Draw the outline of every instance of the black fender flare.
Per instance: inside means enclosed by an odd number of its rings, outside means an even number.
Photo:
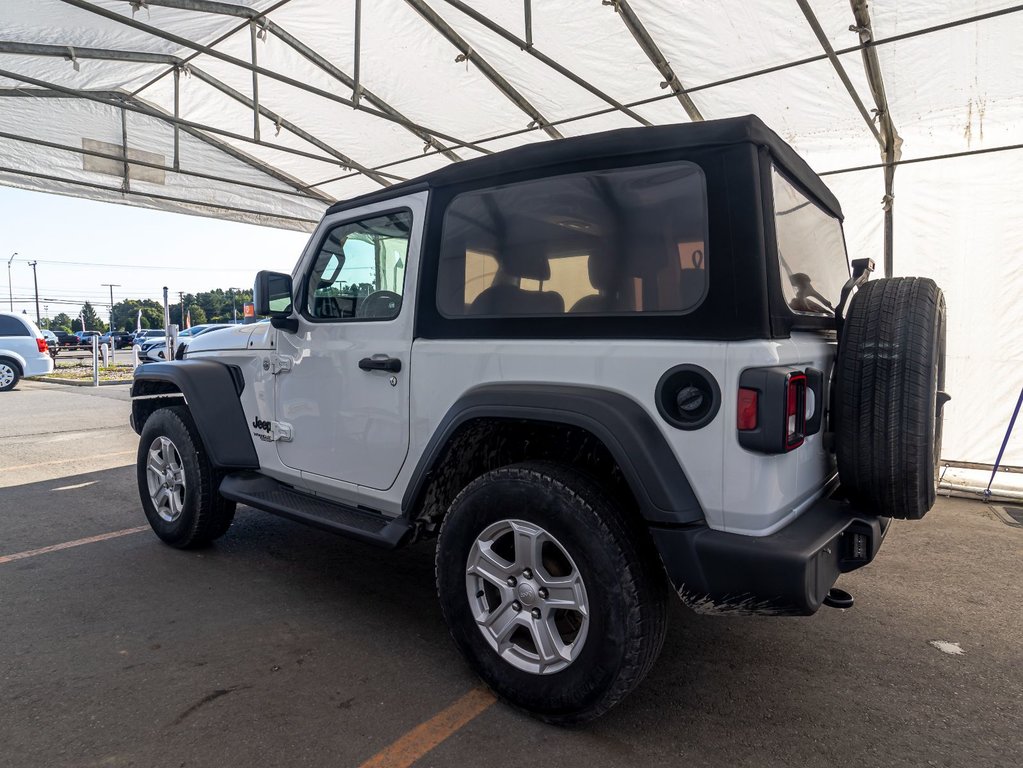
[[[135,398],[145,398],[146,382],[157,382],[171,385],[183,395],[213,465],[219,468],[242,469],[259,469],[259,464],[248,425],[239,397],[244,387],[244,380],[240,369],[214,360],[184,360],[147,364],[137,367],[132,386],[132,427],[141,434],[144,419],[141,415],[148,416],[148,411],[141,406],[148,401]],[[161,398],[159,393],[148,397]]]
[[[450,408],[434,432],[415,469],[402,501],[403,514],[412,514],[427,484],[430,474],[455,431],[469,420],[480,418],[499,418],[564,424],[587,430],[603,443],[618,464],[638,503],[642,515],[648,522],[662,524],[690,524],[704,521],[703,511],[684,471],[667,441],[649,413],[637,402],[622,393],[590,386],[517,383],[481,385],[468,391]]]

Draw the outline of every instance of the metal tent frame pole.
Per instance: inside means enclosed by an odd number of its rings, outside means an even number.
[[[630,109],[591,83],[574,73],[534,47],[531,39],[532,33],[531,7],[528,0],[525,3],[528,37],[524,40],[460,0],[443,0],[448,4],[460,11],[543,63],[572,82],[578,85],[624,114],[643,125],[651,125],[650,121]]]
[[[98,6],[87,0],[59,0],[65,3],[148,34],[154,37],[176,43],[181,46],[233,65],[243,70],[256,73],[263,77],[288,85],[302,91],[351,108],[356,108],[354,101],[334,93],[224,53],[214,48],[121,15],[106,8]],[[358,109],[381,119],[408,127],[412,127],[436,137],[463,146],[465,144],[442,132],[423,125],[413,123],[384,111],[360,106]]]
[[[677,76],[672,67],[658,47],[627,0],[603,0],[603,4],[612,6],[642,50],[664,79],[661,88],[670,88],[672,93],[682,106],[692,121],[703,121],[704,117]]]
[[[870,16],[866,0],[850,0],[862,48],[861,53],[868,83],[874,100],[879,123],[885,164],[884,173],[885,194],[884,199],[884,274],[889,277],[893,275],[894,264],[893,251],[894,247],[893,239],[894,176],[896,164],[901,155],[901,139],[898,135],[891,117],[887,101],[883,76],[875,47],[871,44],[873,36]]]
[[[131,158],[130,165],[148,168],[252,189],[327,203],[334,203],[334,198],[325,198],[307,191],[287,189],[195,171],[184,170],[163,164],[146,161],[139,158]],[[86,149],[82,147],[72,146],[7,132],[0,131],[0,138],[80,155],[101,158],[119,162],[123,160],[122,155]],[[0,93],[0,99],[5,94]]]
[[[0,165],[0,173],[6,173],[25,177],[114,193],[118,195],[124,195],[173,202],[201,209],[214,209],[246,214],[277,220],[298,222],[314,226],[319,220],[268,211],[260,211],[241,207],[181,198],[174,196],[148,192],[144,193],[131,190],[126,191],[119,187],[114,187],[41,173]]]
[[[515,88],[480,54],[431,7],[423,0],[406,0],[404,1],[423,17],[428,24],[460,51],[455,60],[470,62],[505,96],[516,106],[531,118],[532,122],[547,134],[550,138],[556,139],[564,137],[544,115]]]

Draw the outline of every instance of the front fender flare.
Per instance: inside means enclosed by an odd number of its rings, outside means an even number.
[[[158,382],[171,385],[183,395],[213,466],[228,469],[259,469],[259,464],[248,425],[239,399],[245,383],[239,368],[212,360],[183,360],[145,364],[136,369],[131,395],[134,399],[140,396],[146,382]],[[144,419],[139,419],[140,403],[147,401],[133,400],[133,427],[141,434]]]

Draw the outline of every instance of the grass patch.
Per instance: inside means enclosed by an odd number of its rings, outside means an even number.
[[[77,381],[92,381],[93,373],[91,361],[57,361],[53,372],[42,378],[57,379]],[[115,364],[107,367],[99,366],[99,381],[131,381],[134,371],[130,365],[122,364]]]

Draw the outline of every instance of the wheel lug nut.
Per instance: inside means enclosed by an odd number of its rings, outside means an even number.
[[[533,608],[531,612],[532,617],[535,619],[540,619],[541,617],[541,612],[539,608]]]
[[[547,589],[545,588],[541,588],[538,593],[541,598],[543,599],[547,599],[549,594]]]
[[[522,574],[523,578],[530,579],[531,579],[533,574],[532,573],[531,569],[527,568],[525,568]]]
[[[506,582],[509,587],[513,587],[516,586],[517,582],[516,578],[514,576],[510,576],[509,578],[508,576],[507,582]]]
[[[512,606],[513,610],[518,611],[520,611],[522,607],[520,602],[516,601],[513,601]]]

